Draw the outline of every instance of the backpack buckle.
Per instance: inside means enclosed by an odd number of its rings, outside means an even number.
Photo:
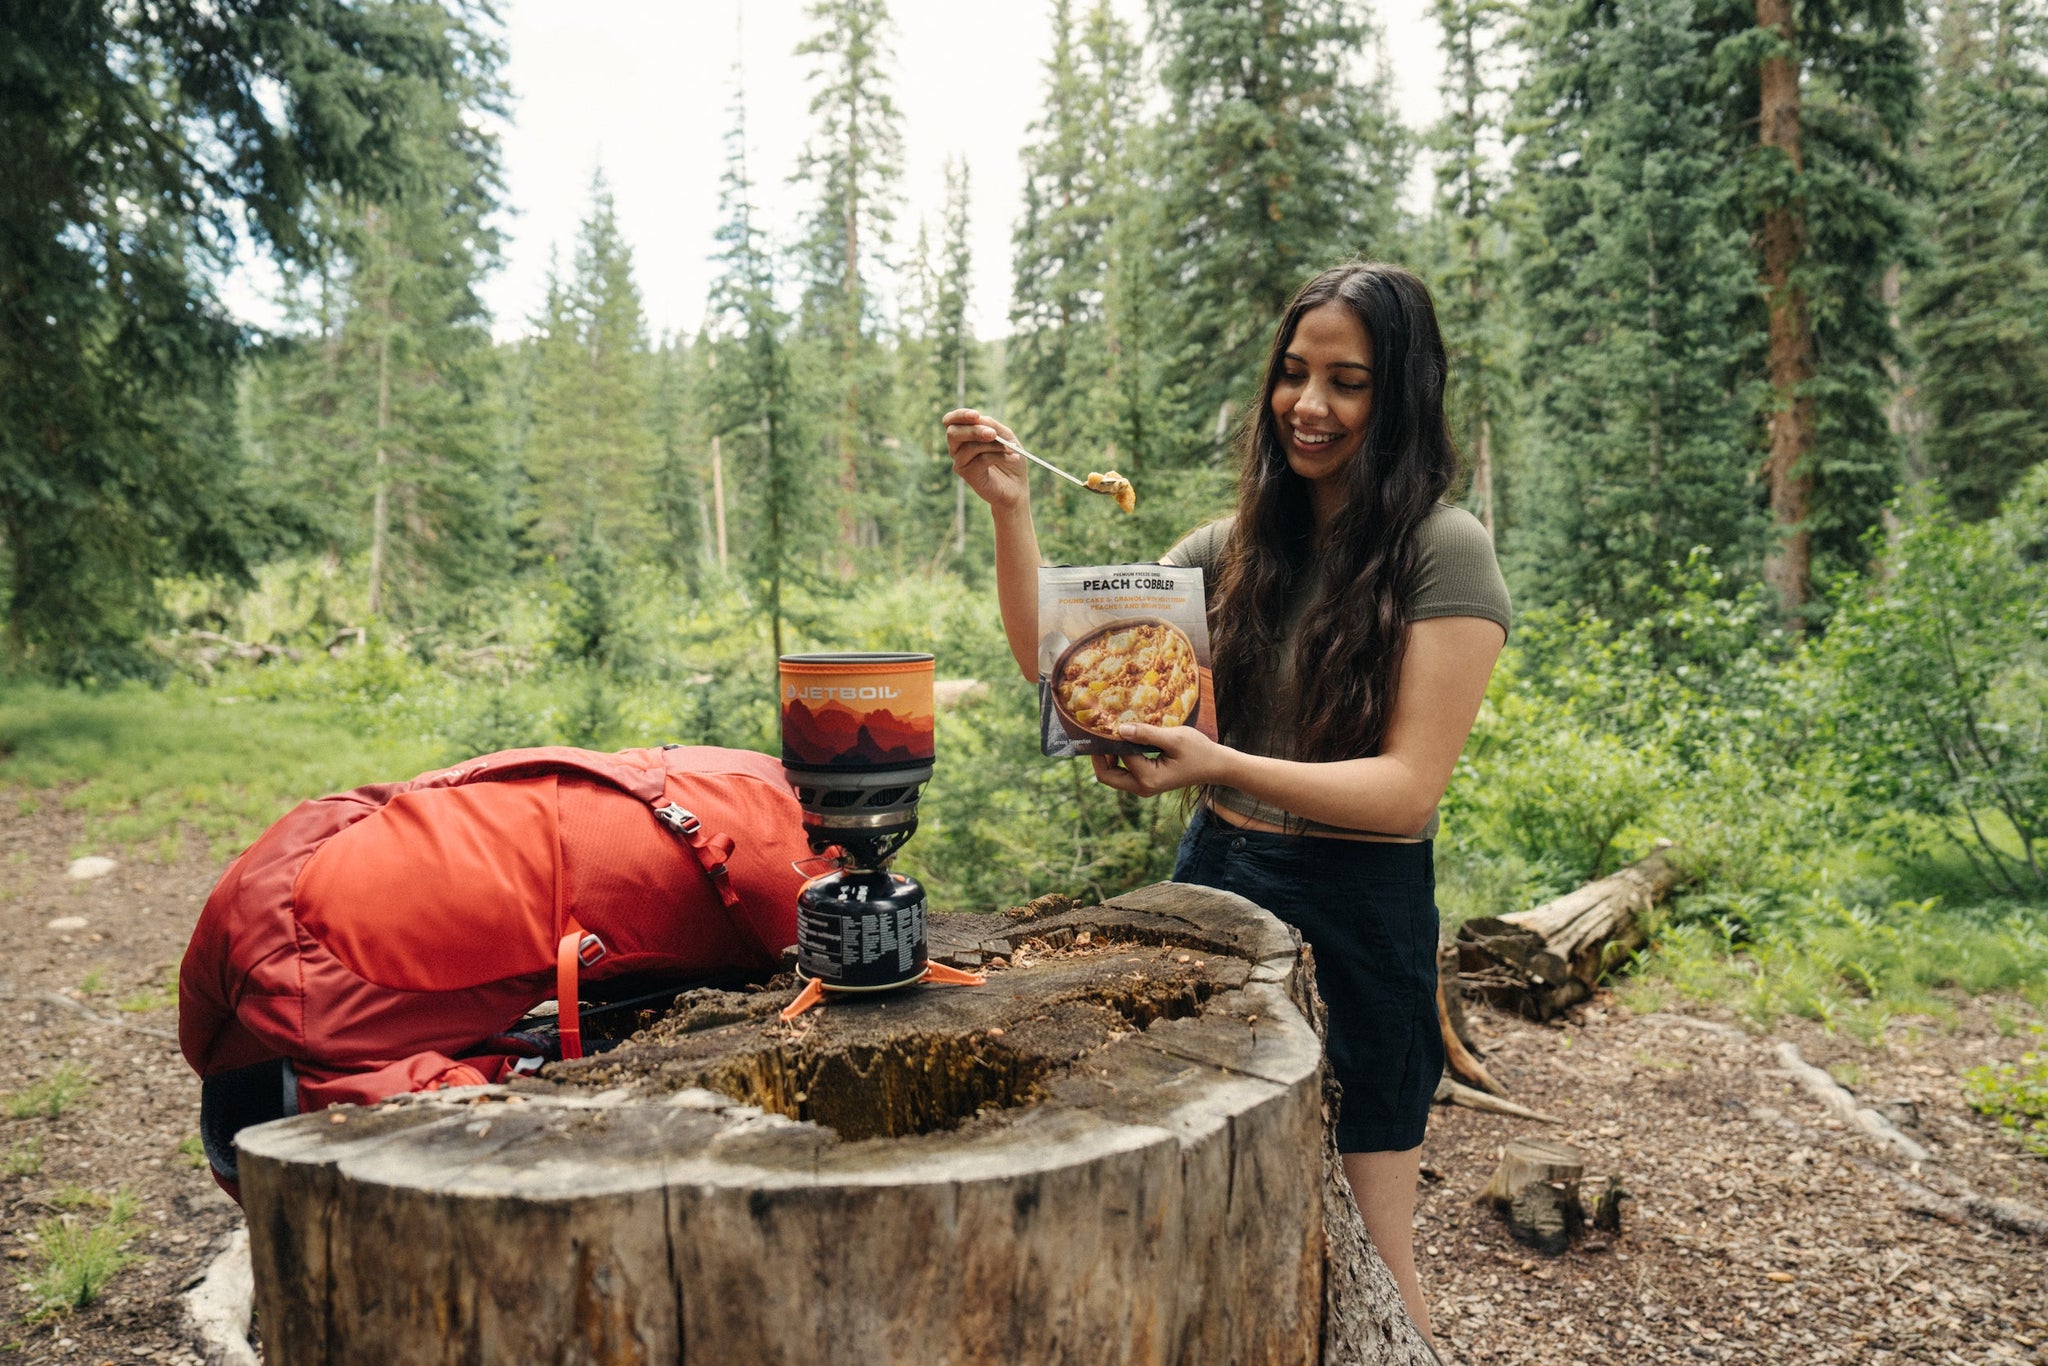
[[[656,816],[686,838],[693,838],[701,828],[701,824],[696,816],[673,802],[655,811]]]
[[[601,939],[593,933],[586,933],[579,942],[576,955],[578,963],[585,968],[593,966],[606,956],[607,950]]]

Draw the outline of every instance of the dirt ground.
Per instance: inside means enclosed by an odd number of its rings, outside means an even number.
[[[35,813],[23,816],[12,799],[0,804],[0,1008],[9,1024],[10,1061],[0,1072],[0,1094],[17,1095],[69,1064],[91,1076],[90,1090],[56,1117],[13,1118],[0,1106],[0,1157],[40,1150],[39,1172],[0,1176],[0,1362],[199,1362],[178,1298],[241,1219],[238,1210],[180,1144],[197,1135],[198,1083],[176,1050],[176,1012],[164,991],[219,867],[195,849],[173,864],[121,859],[109,875],[81,882],[65,875],[80,834],[79,820],[46,799]],[[40,1265],[33,1231],[82,1196],[110,1197],[124,1188],[138,1197],[133,1250],[147,1259],[117,1274],[97,1305],[67,1316],[28,1322],[32,1301],[20,1286]],[[105,1215],[86,1204],[73,1215],[89,1223]]]
[[[1963,1003],[1961,1026],[1949,1033],[1924,1020],[1896,1022],[1883,1048],[1873,1050],[1804,1022],[1782,1022],[1771,1038],[1751,1037],[1724,1021],[1591,1007],[1578,1023],[1545,1028],[1482,1012],[1474,1023],[1497,1040],[1487,1066],[1520,1102],[1566,1120],[1560,1129],[1458,1109],[1438,1110],[1427,1144],[1418,1236],[1421,1270],[1447,1361],[1454,1363],[1967,1363],[2048,1362],[2048,1244],[1970,1220],[1956,1225],[1917,1211],[1887,1172],[1953,1198],[1965,1190],[2048,1210],[2048,1160],[2032,1156],[1961,1102],[1960,1075],[1985,1061],[2016,1059],[2026,1044],[1999,1034],[1984,1003]],[[1517,1247],[1497,1217],[1473,1204],[1505,1140],[1533,1132],[1563,1139],[1586,1154],[1589,1197],[1613,1173],[1630,1193],[1619,1239],[1594,1238],[1554,1259]],[[1843,1128],[1784,1073],[1772,1045],[1789,1039],[1807,1061],[1850,1077],[1862,1102],[1910,1101],[1919,1123],[1905,1130],[1935,1154],[1917,1173],[1887,1147]]]
[[[1889,1172],[1952,1196],[1964,1189],[2048,1209],[2048,1161],[2030,1156],[1960,1102],[1960,1074],[1984,1061],[2017,1059],[2025,1041],[1998,1033],[1986,1003],[1964,1003],[1958,1029],[1900,1020],[1879,1050],[1790,1022],[1769,1039],[1749,1036],[1724,1021],[1630,1013],[1598,1003],[1569,1023],[1541,1027],[1474,1010],[1494,1074],[1525,1104],[1565,1118],[1559,1129],[1456,1109],[1438,1110],[1425,1150],[1417,1248],[1448,1363],[2048,1362],[2048,1242],[1917,1212]],[[178,1298],[239,1223],[239,1213],[179,1144],[196,1134],[198,1085],[176,1052],[174,1008],[143,1008],[172,971],[219,866],[195,850],[171,865],[123,859],[109,876],[80,882],[65,876],[80,827],[48,800],[26,814],[12,800],[0,806],[0,1004],[12,1026],[12,1062],[0,1075],[0,1094],[17,1095],[69,1063],[92,1076],[90,1091],[56,1117],[0,1118],[0,1156],[40,1151],[40,1170],[0,1176],[0,1362],[199,1362]],[[1562,1138],[1586,1152],[1589,1192],[1614,1173],[1630,1192],[1621,1233],[1550,1259],[1516,1246],[1497,1217],[1473,1203],[1505,1140],[1525,1132]],[[35,1227],[72,1206],[83,1220],[103,1217],[80,1201],[128,1189],[137,1197],[140,1263],[119,1273],[95,1306],[34,1323],[21,1284],[39,1266]],[[1911,1101],[1919,1138],[1936,1156],[1917,1176],[1896,1155],[1828,1121],[1821,1106],[1779,1072],[1772,1046],[1792,1040],[1811,1063],[1837,1069],[1867,1102]]]

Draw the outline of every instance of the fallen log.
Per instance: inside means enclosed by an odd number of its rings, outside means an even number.
[[[1511,1101],[1458,1083],[1445,1075],[1439,1081],[1434,1097],[1437,1103],[1448,1103],[1475,1110],[1556,1125],[1562,1124],[1562,1120]]]
[[[1473,1046],[1462,1004],[1463,990],[1458,974],[1458,951],[1455,945],[1447,945],[1439,950],[1436,1001],[1440,1027],[1446,1051],[1446,1062],[1450,1071],[1465,1083],[1496,1096],[1506,1096],[1506,1089],[1492,1077],[1479,1058],[1477,1049]]]
[[[1825,1071],[1807,1062],[1791,1042],[1780,1041],[1774,1051],[1785,1071],[1826,1108],[1834,1118],[1892,1148],[1909,1161],[1916,1163],[1927,1161],[1931,1155],[1925,1147],[1903,1133],[1884,1115],[1872,1108],[1860,1105],[1853,1093],[1842,1087]]]
[[[1667,845],[1643,859],[1529,911],[1470,920],[1460,926],[1456,942],[1461,983],[1492,1004],[1543,1022],[1590,996],[1603,974],[1624,961],[1648,943],[1644,914],[1689,878]]]
[[[1958,1225],[1976,1219],[2007,1232],[2048,1241],[2048,1212],[2009,1198],[1983,1196],[1942,1173],[1932,1163],[1924,1173],[1928,1185],[1852,1153],[1842,1153],[1843,1161],[1897,1188],[1905,1198],[1905,1208]],[[1750,1106],[1752,1117],[1772,1124],[1807,1143],[1816,1145],[1833,1140],[1833,1135],[1802,1124],[1770,1106]]]
[[[1246,900],[1209,889],[1164,883],[1101,906],[1017,917],[932,916],[933,956],[993,966],[986,987],[921,989],[829,1004],[785,1026],[775,1016],[795,991],[693,992],[611,1052],[547,1068],[530,1081],[298,1117],[241,1134],[241,1167],[265,1357],[270,1364],[561,1360],[1012,1362],[1054,1360],[1429,1363],[1432,1359],[1362,1230],[1329,1138],[1311,965],[1293,932]]]
[[[1563,1252],[1586,1223],[1580,1192],[1585,1160],[1576,1148],[1546,1139],[1520,1137],[1509,1142],[1481,1197],[1506,1215],[1512,1235],[1518,1241],[1551,1255]],[[1618,1229],[1618,1201],[1614,1212]]]

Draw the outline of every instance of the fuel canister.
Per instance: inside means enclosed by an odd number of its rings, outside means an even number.
[[[886,870],[838,870],[809,881],[798,894],[797,965],[799,973],[834,991],[879,991],[899,987],[922,978],[927,966],[926,906],[924,889],[914,878]]]

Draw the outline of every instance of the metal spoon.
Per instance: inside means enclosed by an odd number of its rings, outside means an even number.
[[[1120,475],[1110,476],[1101,476],[1102,482],[1098,485],[1076,477],[1026,450],[1016,443],[996,434],[993,438],[999,445],[1090,492],[1107,495],[1116,499],[1123,510],[1129,513],[1132,509],[1119,494],[1119,487],[1128,488],[1130,483]]]
[[[1092,492],[1105,492],[1106,490],[1093,489],[1083,480],[1076,477],[1026,450],[1016,443],[997,434],[993,438],[999,445],[1082,488]]]

